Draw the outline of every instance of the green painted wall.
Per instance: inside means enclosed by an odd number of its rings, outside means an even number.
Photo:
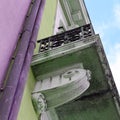
[[[18,119],[16,120],[37,120],[37,116],[33,108],[33,106],[31,100],[31,93],[34,87],[35,83],[35,79],[32,73],[31,69],[30,69],[27,82],[24,92],[23,97],[21,104],[20,109],[18,116]]]
[[[35,79],[33,75],[31,68],[29,72],[28,78],[24,92],[21,104],[19,113],[18,114],[18,119],[16,120],[38,120],[37,116],[34,110],[31,99],[31,93],[34,87],[35,83]],[[38,36],[38,40],[52,35],[54,27],[54,24],[56,13],[57,0],[46,0],[46,2],[43,15],[39,31]],[[38,53],[39,48],[39,44],[37,44],[36,47],[34,54]]]
[[[65,67],[79,63],[83,63],[83,65],[85,69],[89,69],[92,73],[92,78],[90,82],[91,82],[91,87],[90,87],[88,92],[85,93],[88,94],[96,92],[100,90],[103,90],[108,88],[108,84],[101,65],[100,62],[97,52],[95,47],[93,46],[94,47],[90,47],[76,52],[59,57],[48,61],[44,62],[43,63],[32,66],[32,69],[35,77],[40,76],[38,75],[43,75],[48,73],[51,72],[61,69]]]
[[[114,103],[114,100],[112,99],[112,95],[109,93],[102,96],[92,97],[91,97],[81,100],[76,100],[78,101],[71,102],[59,107],[56,111],[59,118],[59,120],[120,120],[120,118],[118,112]]]
[[[56,14],[57,1],[59,0],[51,0],[53,1],[49,0],[46,0],[46,3],[42,19],[38,35],[38,38],[37,39],[39,40],[43,38],[45,38],[52,35],[53,33],[55,20]],[[34,54],[37,54],[39,49],[39,44],[36,44],[36,48],[34,52]]]

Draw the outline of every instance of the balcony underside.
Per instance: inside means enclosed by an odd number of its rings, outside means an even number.
[[[120,117],[116,108],[116,106],[113,99],[111,94],[109,92],[108,94],[104,94],[100,96],[96,96],[85,98],[87,99],[82,99],[75,101],[72,102],[64,105],[56,109],[56,113],[58,116],[59,120],[120,120]]]
[[[33,72],[36,79],[36,80],[40,80],[50,75],[51,74],[53,74],[60,69],[63,69],[72,65],[82,63],[84,69],[88,69],[92,72],[91,76],[90,86],[89,88],[84,94],[80,96],[76,99],[71,102],[65,104],[55,109],[57,116],[60,120],[97,120],[95,119],[104,120],[108,120],[106,119],[113,120],[118,120],[120,119],[119,112],[120,102],[119,98],[114,82],[108,63],[100,40],[99,35],[94,35],[89,37],[82,40],[69,43],[63,46],[58,47],[51,50],[47,50],[39,53],[39,54],[33,56],[32,67]]]
[[[73,47],[70,47],[72,46],[71,44],[69,48],[68,50],[64,49],[65,46],[49,51],[51,54],[49,53],[45,58],[46,52],[41,53],[37,55],[33,56],[32,67],[33,72],[36,79],[37,80],[45,79],[44,78],[44,76],[49,76],[49,74],[54,74],[55,71],[56,73],[59,69],[63,69],[72,65],[82,63],[84,68],[87,69],[89,69],[92,73],[91,87],[90,88],[86,94],[88,94],[93,93],[102,89],[107,89],[109,88],[105,74],[100,61],[95,44],[95,40],[97,39],[94,39],[93,40],[87,43],[87,42],[82,44],[83,46],[76,47],[76,45],[80,45],[78,44],[73,44]],[[60,52],[60,53],[58,52],[56,56],[55,51],[62,51],[60,50],[63,49],[62,53]],[[72,51],[67,51],[70,49]],[[87,44],[90,43],[92,44]],[[97,36],[95,37],[97,38]],[[55,52],[52,52],[53,51]]]

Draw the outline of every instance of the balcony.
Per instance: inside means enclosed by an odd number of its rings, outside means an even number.
[[[78,49],[82,49],[84,46],[84,48],[88,46],[94,42],[95,42],[96,38],[95,33],[94,35],[94,31],[91,24],[88,24],[83,26],[64,32],[63,33],[52,36],[49,37],[41,40],[36,41],[40,44],[40,46],[39,53],[33,56],[31,66],[32,64],[32,66],[42,62],[48,60],[55,58],[58,56],[62,56],[62,55],[70,53],[77,50]]]
[[[38,54],[34,55],[32,61],[31,65],[33,73],[36,79],[36,85],[35,90],[34,88],[33,95],[35,92],[35,99],[39,98],[36,94],[37,92],[38,94],[37,90],[44,94],[44,95],[48,97],[46,98],[48,102],[48,109],[55,106],[55,110],[57,115],[60,120],[63,120],[62,115],[74,117],[77,115],[75,114],[70,114],[74,108],[76,114],[78,112],[77,110],[79,109],[79,114],[85,115],[86,109],[88,110],[88,114],[86,114],[92,118],[90,119],[94,119],[93,116],[94,116],[94,112],[92,108],[96,109],[101,110],[101,113],[97,112],[96,115],[97,113],[98,118],[102,119],[101,115],[102,116],[106,115],[106,120],[109,112],[110,118],[112,120],[113,116],[112,115],[114,112],[116,119],[116,120],[120,119],[117,111],[119,111],[120,107],[120,101],[119,96],[117,90],[115,86],[114,80],[111,73],[101,41],[99,35],[94,34],[91,24],[87,24],[87,25],[71,30],[64,32],[60,34],[56,35],[40,40],[38,40],[38,44],[40,44],[40,50]],[[61,78],[61,74],[65,75],[63,74],[77,68],[81,69],[90,70],[91,74],[90,87],[86,87],[86,91],[83,94],[77,93],[80,90],[73,91],[77,94],[77,98],[74,97],[75,94],[73,94],[70,96],[66,98],[67,95],[64,95],[64,93],[65,92],[69,93],[71,89],[75,90],[77,83],[69,81],[62,86],[59,86],[66,81],[63,81],[60,79],[57,80],[57,78]],[[58,101],[54,102],[54,98],[58,94],[54,94],[52,93],[56,93],[56,92],[60,93],[61,91],[63,94],[65,98],[62,102],[59,103],[67,103],[65,104],[66,105],[57,103]],[[53,82],[59,82],[56,86],[58,87],[50,87],[50,86]],[[72,102],[68,100],[72,96],[73,98]],[[49,87],[46,88],[46,83]],[[64,91],[63,90],[63,86],[65,85]],[[41,106],[39,103],[37,107]],[[100,107],[96,108],[96,105]],[[65,111],[69,111],[66,114]],[[68,103],[64,101],[69,101]],[[88,116],[87,120],[90,118]],[[62,81],[61,84],[60,84],[60,81]],[[72,86],[72,87],[69,87],[69,85]],[[43,85],[43,87],[39,86]],[[51,99],[52,94],[53,95],[53,96]],[[50,100],[52,100],[52,104]],[[105,106],[106,104],[107,102],[107,106]],[[84,117],[81,118],[84,119]],[[86,82],[81,82],[84,83]],[[46,90],[49,89],[48,91]]]
[[[73,42],[79,40],[83,41],[85,38],[89,37],[94,35],[94,32],[92,27],[91,24],[88,24],[83,26],[67,31],[57,35],[51,36],[51,37],[36,41],[39,43],[40,43],[40,47],[39,51],[41,52],[45,52],[43,51],[54,49],[54,48],[62,46],[71,42]]]

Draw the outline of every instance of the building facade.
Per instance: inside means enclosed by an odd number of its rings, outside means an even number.
[[[18,42],[12,42],[7,47],[14,46],[10,48],[12,51],[9,55],[9,59],[12,58],[10,62],[9,61],[5,62],[6,68],[4,65],[3,75],[1,79],[0,105],[2,109],[0,111],[0,120],[69,120],[108,120],[120,120],[120,100],[109,65],[102,45],[101,40],[99,35],[95,33],[90,19],[84,2],[83,0],[51,0],[53,1],[45,0],[35,0],[31,2],[23,3],[23,8],[27,8],[24,11],[24,16],[22,13],[22,20],[20,20],[20,25],[18,25],[19,30],[16,32],[21,34]],[[18,41],[17,36],[13,41]],[[22,32],[18,32],[21,30],[22,28]],[[9,38],[12,40],[14,38]],[[15,28],[12,30],[15,31]],[[37,42],[34,41],[37,39]],[[16,46],[16,49],[13,47]],[[22,1],[20,4],[22,5]],[[25,21],[23,24],[23,20]],[[21,28],[21,24],[23,27]]]

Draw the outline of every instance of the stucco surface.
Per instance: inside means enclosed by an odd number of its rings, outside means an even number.
[[[1,72],[0,77],[0,82],[3,78],[4,79],[5,72],[10,61],[11,56],[15,48],[18,38],[19,35],[25,18],[29,5],[31,1],[32,0],[19,0],[21,1],[13,0],[1,0],[0,3],[0,74]]]

